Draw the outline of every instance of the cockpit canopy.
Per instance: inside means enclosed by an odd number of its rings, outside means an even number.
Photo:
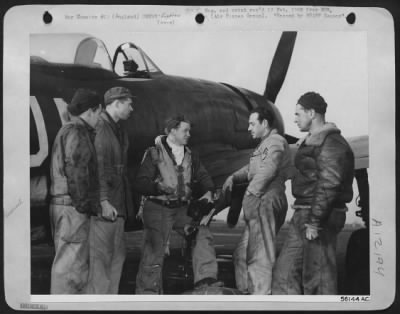
[[[97,68],[101,68],[106,70],[113,71],[112,64],[109,54],[103,42],[98,39],[86,34],[37,34],[31,35],[30,42],[30,54],[34,61],[54,63],[79,65]]]
[[[106,47],[102,41],[94,37],[87,34],[35,34],[30,36],[30,50],[31,62],[38,63],[52,63],[81,66],[93,68],[97,68],[113,72],[121,77],[138,78],[150,78],[152,74],[163,73],[155,64],[139,47],[131,43],[126,43],[122,44],[117,48],[112,61]]]
[[[162,73],[161,71],[149,57],[145,54],[143,50],[132,43],[123,43],[116,49],[113,60],[113,66],[115,73],[121,76],[134,77],[142,77],[144,78],[149,77],[153,74],[158,73]]]

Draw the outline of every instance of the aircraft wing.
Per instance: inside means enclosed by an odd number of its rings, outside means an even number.
[[[251,148],[249,149],[239,150],[233,149],[229,150],[229,149],[219,151],[215,153],[205,156],[200,155],[202,163],[206,168],[212,177],[215,184],[217,188],[221,188],[226,178],[234,172],[239,169],[245,165],[249,162],[249,158],[255,148]]]
[[[211,175],[217,187],[221,187],[226,178],[235,171],[242,167],[249,162],[249,158],[254,149],[254,148],[241,150],[229,149],[222,150],[206,156],[201,156],[201,160]],[[354,153],[355,161],[355,169],[369,168],[369,137],[367,134],[362,136],[358,136],[346,138]],[[292,157],[294,157],[297,151],[297,147],[294,143],[290,145]]]
[[[350,145],[354,153],[355,159],[355,169],[359,169],[368,168],[369,166],[369,136],[367,135],[362,135],[364,136],[359,136],[347,138],[346,139]]]

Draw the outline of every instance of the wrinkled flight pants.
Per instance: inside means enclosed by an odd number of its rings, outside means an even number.
[[[337,235],[344,226],[346,215],[345,211],[341,211],[333,210],[329,217],[327,222],[319,232],[319,238],[312,240],[307,240],[305,236],[305,223],[309,222],[310,209],[297,209],[294,214],[290,223],[288,233],[280,254],[275,265],[273,272],[273,277],[272,294],[299,295],[299,294],[312,295],[332,295],[337,294],[336,241]]]
[[[54,240],[55,250],[55,257],[52,265],[51,274],[51,294],[81,294],[85,292],[88,277],[89,249],[89,245],[88,241],[90,220],[88,215],[79,213],[73,206],[50,204],[50,222]]]
[[[256,208],[246,208],[246,201],[243,202],[243,207],[245,224],[245,228],[241,238],[233,255],[236,285],[237,289],[245,293],[266,295],[271,293],[272,269],[276,258],[275,239],[277,234],[285,219],[288,206],[286,196],[284,191],[274,190],[266,193],[261,199],[261,201]],[[254,210],[258,213],[252,219],[248,219],[249,215],[248,212]]]
[[[120,281],[122,270],[126,255],[126,246],[124,228],[124,217],[119,217],[113,222],[105,220],[101,217],[96,216],[92,216],[90,223],[90,235],[89,239],[90,247],[90,265],[88,286],[86,294],[118,294]]]
[[[164,254],[171,231],[176,230],[183,235],[183,228],[186,224],[190,223],[192,219],[186,215],[187,210],[187,206],[171,209],[147,200],[145,204],[143,212],[144,234],[144,241],[142,251],[142,255],[136,281],[136,294],[163,294],[162,274],[162,270],[164,258]],[[194,277],[194,281],[196,282],[207,277],[217,279],[217,275],[218,269],[215,250],[213,244],[213,237],[208,227],[201,226],[197,233],[194,247],[192,251],[192,261]]]

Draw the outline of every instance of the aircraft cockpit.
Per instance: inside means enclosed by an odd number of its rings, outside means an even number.
[[[124,78],[133,78],[148,79],[157,74],[162,74],[161,70],[154,63],[144,52],[141,48],[131,43],[125,43],[120,45],[116,50],[112,61],[105,45],[101,40],[86,34],[36,34],[31,35],[30,48],[31,63],[43,66],[56,66],[63,69],[63,73],[70,73],[76,71],[78,76],[82,78],[90,78],[93,70],[93,76],[98,77],[99,70],[105,78],[118,76]],[[87,70],[82,70],[83,66]]]
[[[141,48],[137,46],[132,43],[123,43],[116,49],[113,60],[113,66],[115,73],[122,77],[141,78],[151,78],[152,74],[161,73],[161,71],[155,64],[144,52]]]

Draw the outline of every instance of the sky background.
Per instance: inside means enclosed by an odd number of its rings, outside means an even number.
[[[284,120],[286,133],[298,137],[304,136],[294,123],[294,110],[298,98],[307,91],[318,91],[325,99],[328,104],[326,120],[336,123],[345,137],[368,135],[368,89],[366,32],[299,32],[296,41],[288,72],[275,104],[280,110]],[[248,31],[238,32],[222,31],[220,32],[126,32],[119,33],[91,32],[91,34],[103,40],[112,58],[115,50],[120,43],[131,42],[141,47],[162,71],[167,74],[224,82],[263,94],[271,62],[281,35],[281,31]],[[352,201],[347,223],[357,223],[362,221],[353,214],[358,209]],[[291,204],[290,186],[288,185],[288,197]],[[289,210],[288,219],[293,212]],[[358,192],[354,184],[356,197]]]

